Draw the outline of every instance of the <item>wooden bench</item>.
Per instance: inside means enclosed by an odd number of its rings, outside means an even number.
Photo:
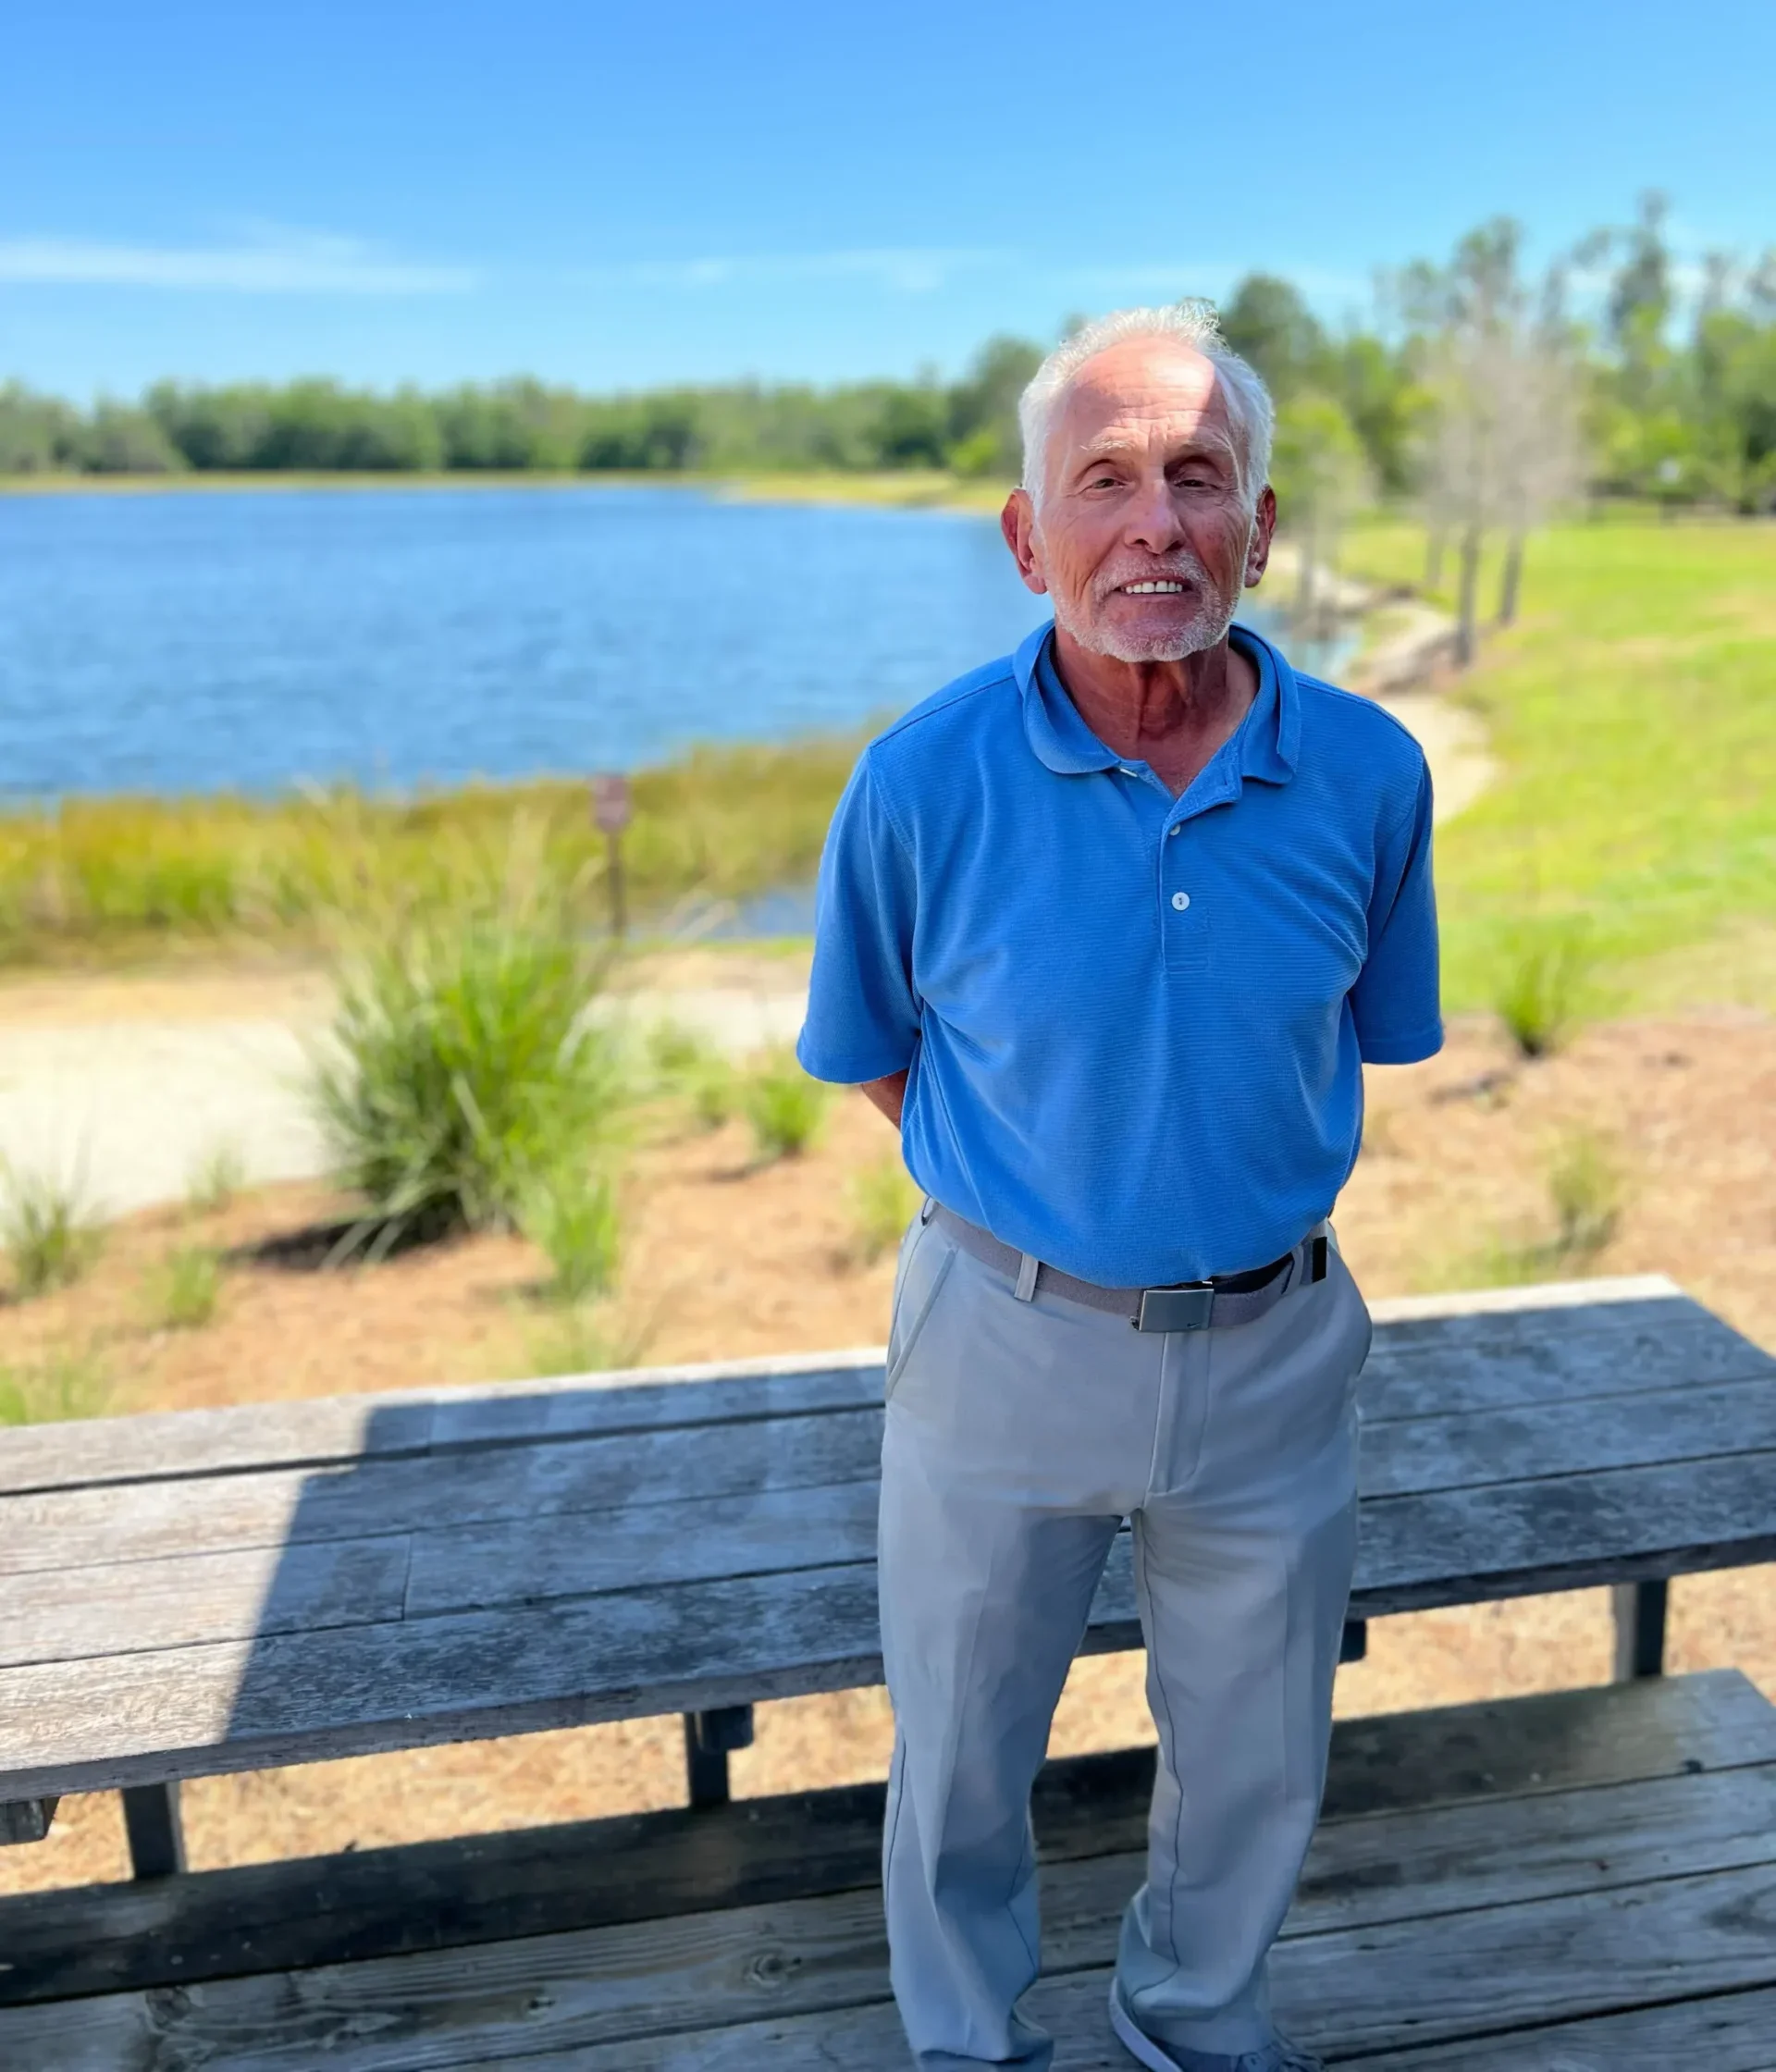
[[[538,1936],[635,1933],[600,1915],[584,1849],[624,1862],[622,1822],[546,1837],[376,1853],[382,1891],[404,1901],[392,1922],[362,1884],[372,1860],[180,1878],[176,1792],[180,1778],[666,1711],[684,1712],[697,1847],[724,1849],[735,1881],[680,1881],[685,1905],[731,1906],[747,1891],[739,1838],[803,1832],[784,1848],[799,1897],[822,1859],[806,1840],[843,1816],[841,1800],[724,1808],[726,1747],[745,1739],[753,1701],[877,1681],[873,1539],[880,1354],[819,1360],[138,1418],[0,1434],[0,1801],[14,1836],[43,1832],[62,1792],[123,1788],[140,1887],[0,1906],[0,2005],[330,1961],[418,1962],[423,1950],[519,1934],[540,1963]],[[1363,1520],[1351,1651],[1370,1617],[1601,1583],[1618,1589],[1618,1671],[1645,1679],[1661,1667],[1665,1579],[1776,1557],[1776,1363],[1660,1279],[1379,1305],[1375,1349],[1364,1375]],[[1105,1573],[1087,1642],[1098,1650],[1139,1645],[1126,1545]],[[294,1892],[345,1891],[337,1942],[304,1942],[286,1918]],[[639,1844],[672,1892],[668,1837],[655,1816]],[[260,1899],[216,1913],[216,1881],[255,1879]],[[178,1930],[140,1931],[156,1905],[172,1907]],[[857,1834],[876,1818],[867,1794],[850,1810]],[[434,1897],[417,1905],[397,1857]],[[74,1941],[50,1964],[57,1919]]]

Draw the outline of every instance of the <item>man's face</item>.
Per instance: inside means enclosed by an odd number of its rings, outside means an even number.
[[[1275,504],[1266,487],[1254,514],[1241,491],[1238,449],[1225,398],[1212,363],[1179,340],[1141,337],[1110,347],[1085,364],[1065,393],[1049,429],[1042,502],[1038,515],[1018,491],[1005,521],[1028,587],[1052,596],[1057,623],[1082,647],[1126,662],[1170,661],[1215,647],[1225,635],[1244,586],[1263,574]]]

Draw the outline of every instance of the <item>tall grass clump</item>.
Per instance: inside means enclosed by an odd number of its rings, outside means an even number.
[[[1522,1056],[1532,1059],[1550,1055],[1567,1042],[1595,1005],[1596,954],[1588,925],[1582,919],[1524,921],[1513,926],[1504,936],[1492,1004]]]
[[[621,1226],[615,1184],[610,1173],[565,1166],[534,1183],[520,1209],[519,1223],[524,1234],[543,1251],[552,1269],[547,1293],[553,1300],[572,1306],[609,1293],[615,1281],[620,1253]]]
[[[851,1222],[853,1256],[863,1265],[872,1264],[897,1245],[919,1202],[919,1191],[899,1157],[890,1153],[853,1174],[846,1188],[846,1203]]]
[[[218,1214],[229,1206],[245,1183],[247,1175],[245,1156],[237,1141],[224,1139],[212,1146],[192,1166],[186,1184],[186,1206],[194,1215]]]
[[[1619,1158],[1608,1141],[1590,1129],[1573,1129],[1558,1143],[1548,1168],[1547,1182],[1556,1227],[1552,1249],[1557,1259],[1578,1264],[1602,1251],[1615,1236],[1625,1202],[1626,1182]]]
[[[147,1277],[151,1316],[156,1328],[194,1330],[213,1321],[221,1295],[221,1266],[216,1252],[203,1246],[181,1246],[157,1265]]]
[[[803,1153],[816,1141],[829,1104],[829,1089],[805,1073],[789,1051],[775,1051],[753,1067],[741,1082],[740,1104],[750,1126],[758,1155],[765,1162]]]
[[[0,1364],[0,1427],[74,1420],[102,1414],[110,1396],[109,1383],[100,1363],[92,1356],[60,1353],[31,1365]]]
[[[7,1168],[0,1173],[0,1248],[6,1252],[16,1297],[32,1298],[77,1282],[96,1259],[103,1246],[103,1232],[88,1214],[79,1184],[43,1173],[21,1174]]]
[[[737,1077],[731,1062],[712,1042],[697,1031],[668,1020],[656,1023],[648,1035],[648,1057],[657,1089],[684,1104],[700,1128],[720,1128],[734,1114],[738,1099]]]
[[[587,1014],[603,983],[605,961],[587,945],[574,886],[555,878],[533,844],[514,840],[498,874],[475,895],[388,916],[380,927],[353,932],[339,960],[338,1018],[314,1065],[312,1094],[341,1180],[364,1199],[361,1236],[377,1252],[404,1235],[513,1228],[542,1180],[613,1139],[629,1088],[618,1039]]]

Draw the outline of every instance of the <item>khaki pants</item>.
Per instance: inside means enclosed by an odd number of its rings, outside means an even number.
[[[1291,1898],[1317,1815],[1329,1736],[1331,1693],[1356,1549],[1356,1375],[1369,1350],[1369,1316],[1348,1270],[1334,1253],[1326,1280],[1290,1291],[1256,1323],[1200,1332],[1139,1334],[1126,1320],[1046,1295],[1019,1301],[1011,1280],[962,1250],[937,1225],[916,1221],[902,1248],[889,1350],[880,1544],[883,1651],[897,1729],[883,1851],[893,1984],[917,2064],[926,2072],[993,2065],[1046,2067],[1050,2043],[1016,2008],[1039,1969],[1037,1882],[1027,1807],[1054,1708],[1116,1534],[1128,1519],[1159,1755],[1145,1883],[1128,1904],[1117,1955],[1118,1980],[1141,2026],[1163,2042],[1232,2055],[1272,2040],[1264,1960]]]

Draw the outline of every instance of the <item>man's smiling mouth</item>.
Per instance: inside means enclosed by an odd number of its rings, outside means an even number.
[[[1132,583],[1120,586],[1121,594],[1133,596],[1183,594],[1188,586],[1183,582],[1166,579],[1159,579]]]

